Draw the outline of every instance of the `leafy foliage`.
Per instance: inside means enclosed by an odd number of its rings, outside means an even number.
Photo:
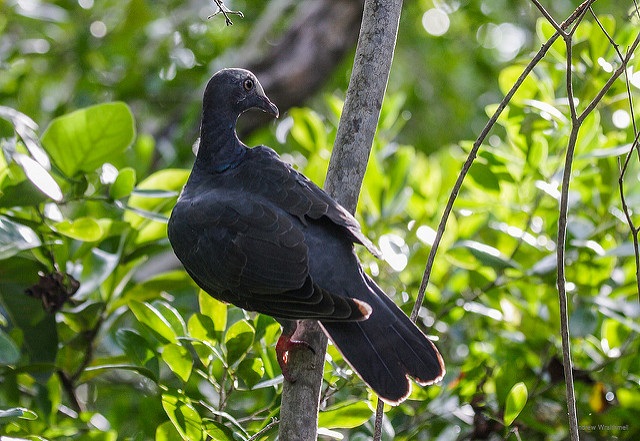
[[[208,72],[203,66],[186,68],[183,49],[189,48],[197,59],[211,59],[202,39],[224,46],[225,34],[189,26],[179,16],[173,24],[182,39],[152,38],[161,28],[144,2],[133,1],[116,16],[104,18],[121,26],[107,41],[73,35],[51,50],[51,79],[33,76],[40,59],[23,53],[11,66],[0,88],[24,114],[9,107],[0,108],[1,118],[0,197],[0,434],[16,438],[75,439],[245,440],[274,438],[282,380],[273,347],[280,331],[276,321],[219,303],[200,291],[174,261],[167,263],[166,219],[189,172],[178,162],[167,168],[167,157],[152,165],[153,152],[167,148],[146,132],[159,111],[141,103],[190,94],[169,79],[172,70],[184,69],[183,83]],[[524,439],[559,439],[567,436],[557,303],[555,247],[560,180],[570,128],[564,81],[564,45],[557,43],[515,95],[471,169],[448,224],[417,323],[437,340],[449,372],[441,385],[414,389],[406,404],[386,410],[386,435],[398,440],[445,439],[468,436],[502,438],[516,431]],[[586,436],[637,439],[640,392],[638,302],[633,245],[618,193],[619,162],[629,151],[635,137],[624,78],[619,80],[584,124],[579,135],[571,185],[567,275],[574,368],[580,423]],[[361,253],[366,267],[405,311],[410,313],[443,207],[471,144],[465,141],[425,156],[421,148],[402,143],[415,120],[403,111],[415,101],[408,82],[391,91],[384,104],[358,214],[369,237],[376,238],[386,263]],[[273,128],[253,136],[255,141],[272,145],[316,182],[322,183],[341,110],[341,97],[329,92],[315,110],[295,108]],[[324,438],[366,439],[372,433],[375,398],[352,373],[337,351],[330,346],[320,425]],[[596,22],[585,20],[576,30],[573,62],[579,110],[601,89],[618,59]],[[635,38],[637,24],[601,14],[600,22],[622,48]],[[624,182],[629,212],[640,211],[638,162],[631,161]],[[129,63],[120,71],[113,60],[125,56],[128,38],[143,39],[139,72]],[[513,61],[499,72],[497,87],[504,94],[522,71],[525,59]],[[98,74],[120,79],[103,105],[91,83]],[[77,40],[88,45],[80,67],[58,55]],[[146,81],[141,73],[154,68],[165,73],[164,95],[155,92],[160,80]],[[555,30],[543,19],[534,27],[539,41],[546,41]],[[64,29],[63,7],[50,4],[53,28]],[[46,121],[49,114],[58,114],[41,134],[34,120]],[[149,53],[174,63],[159,68]],[[65,104],[75,90],[85,103]],[[640,60],[634,58],[628,73],[635,79]],[[148,27],[143,37],[133,31],[142,22]],[[176,131],[184,134],[195,110]],[[17,87],[25,78],[34,83],[32,89]],[[628,86],[635,98],[638,88],[637,78]],[[95,12],[87,11],[79,19],[88,23]],[[189,151],[187,141],[174,147]],[[628,125],[619,123],[626,111]]]

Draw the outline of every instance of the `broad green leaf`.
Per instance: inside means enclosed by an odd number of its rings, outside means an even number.
[[[490,167],[484,164],[479,163],[475,163],[469,171],[469,175],[477,184],[485,189],[497,192],[501,191],[500,190],[500,182],[497,176],[495,175]]]
[[[58,184],[47,170],[39,163],[25,154],[17,153],[13,155],[14,160],[22,167],[26,176],[40,191],[53,200],[58,202],[63,199],[63,194],[61,189]]]
[[[109,189],[109,196],[113,199],[119,199],[127,197],[131,194],[135,186],[136,178],[136,173],[134,169],[129,167],[125,167],[119,171],[118,175],[113,183]]]
[[[20,350],[14,341],[0,328],[0,365],[15,365],[20,358]]]
[[[159,340],[165,343],[177,343],[177,335],[165,317],[154,307],[148,303],[144,303],[134,300],[129,300],[129,307],[140,323],[144,324],[148,328],[150,329]]]
[[[144,366],[152,359],[156,356],[156,352],[148,341],[135,331],[131,329],[119,329],[116,333],[116,340],[120,346],[131,360],[138,363],[139,365]]]
[[[167,415],[182,438],[186,441],[198,441],[203,439],[202,422],[201,418],[196,410],[192,405],[169,393],[162,394],[162,405]]]
[[[157,369],[152,370],[145,367],[122,363],[113,363],[105,362],[101,360],[93,361],[94,364],[84,369],[80,378],[80,382],[86,382],[104,373],[113,371],[114,370],[123,370],[135,372],[155,382],[158,381]]]
[[[128,206],[138,209],[154,213],[164,212],[168,213],[175,203],[176,198],[184,185],[189,175],[189,170],[179,169],[165,169],[157,172],[148,177],[138,184],[128,201]],[[125,213],[125,219],[135,227],[139,226],[144,222],[144,218],[132,212]]]
[[[8,258],[24,250],[38,247],[42,244],[36,233],[29,227],[0,216],[0,260]]]
[[[219,332],[215,330],[214,323],[210,317],[200,313],[196,313],[189,318],[187,326],[189,335],[194,338],[211,343],[216,343],[219,338]]]
[[[165,421],[156,428],[155,437],[155,441],[180,441],[183,439],[179,432],[176,429],[171,421]]]
[[[46,201],[47,201],[47,196],[37,189],[30,180],[26,179],[12,185],[8,185],[0,189],[0,208],[23,207],[27,207],[36,206]]]
[[[192,371],[193,365],[193,361],[189,353],[186,348],[177,344],[168,344],[163,347],[162,352],[162,358],[169,367],[171,371],[184,381],[188,381]]]
[[[345,429],[359,427],[371,418],[373,411],[366,402],[361,401],[343,403],[333,407],[319,413],[318,422],[319,427],[334,429],[340,428]]]
[[[264,374],[265,370],[264,368],[264,364],[261,358],[247,357],[241,361],[238,367],[237,372],[238,376],[243,380],[249,389],[252,389],[260,380]]]
[[[201,313],[211,318],[214,324],[214,331],[221,332],[225,330],[227,325],[227,305],[219,301],[208,294],[204,291],[200,289],[198,296],[199,308]]]
[[[76,111],[54,119],[48,127],[42,137],[42,144],[60,170],[68,176],[72,177],[80,172],[92,172],[111,159],[117,157],[133,142],[135,135],[134,118],[128,106],[121,102],[114,102],[101,104]]]
[[[54,225],[56,231],[61,234],[74,239],[87,242],[94,242],[100,240],[103,236],[104,232],[100,224],[95,219],[88,217],[82,217],[73,221],[65,220]]]
[[[225,345],[227,349],[227,361],[229,366],[231,366],[245,355],[253,343],[254,339],[255,331],[251,325],[245,320],[240,320],[229,327],[225,336]]]
[[[236,433],[234,437],[234,432],[223,424],[212,420],[203,420],[203,430],[212,440],[217,441],[236,441],[239,439],[247,439],[238,433]]]
[[[182,316],[180,314],[174,307],[163,301],[156,301],[152,304],[157,310],[166,320],[169,323],[176,335],[181,336],[185,336],[187,332],[187,327]]]
[[[521,85],[511,101],[514,104],[521,104],[527,100],[535,99],[538,91],[538,87],[535,75],[532,71],[527,77]],[[508,66],[499,73],[498,83],[503,94],[506,94],[516,82],[518,78],[524,70],[524,67],[518,64],[515,64]]]
[[[507,396],[504,414],[504,423],[507,427],[511,425],[523,409],[526,404],[528,397],[528,390],[526,386],[523,382],[519,382],[512,387]]]

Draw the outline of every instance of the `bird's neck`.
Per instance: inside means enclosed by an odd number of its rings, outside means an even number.
[[[200,142],[197,155],[196,164],[201,167],[204,167],[210,170],[221,172],[231,167],[235,166],[246,151],[246,147],[238,138],[236,132],[236,118],[228,117],[209,117],[205,114],[201,126]]]

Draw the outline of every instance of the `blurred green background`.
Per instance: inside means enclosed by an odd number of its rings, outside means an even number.
[[[250,67],[264,83],[266,92],[284,111],[278,121],[262,121],[255,115],[242,116],[242,139],[250,145],[266,143],[319,184],[323,183],[352,64],[356,33],[330,35],[337,47],[326,53],[288,50],[308,43],[312,31],[356,20],[359,1],[232,1],[226,5],[245,14],[227,27],[211,1],[74,1],[0,0],[0,391],[0,434],[23,439],[248,440],[278,416],[282,380],[273,348],[280,331],[276,321],[217,303],[199,291],[173,258],[166,237],[166,220],[193,162],[192,146],[198,135],[202,92],[209,77],[222,66]],[[441,385],[415,389],[407,402],[385,413],[384,440],[506,439],[561,440],[568,436],[563,378],[555,262],[559,186],[570,129],[565,78],[566,51],[559,40],[524,83],[483,145],[459,196],[438,254],[418,322],[443,353],[448,373]],[[384,262],[360,252],[365,267],[406,312],[411,311],[440,216],[466,154],[498,103],[553,30],[530,1],[421,1],[405,3],[389,84],[357,214],[365,232],[384,251]],[[633,240],[627,218],[640,210],[637,156],[632,155],[622,179],[627,211],[620,199],[620,169],[636,135],[630,96],[637,102],[640,85],[637,56],[580,128],[571,183],[567,251],[567,283],[579,422],[583,439],[637,439],[640,435],[640,359],[638,290]],[[601,25],[623,53],[639,32],[632,2],[597,1],[573,36],[573,84],[579,112],[601,90],[620,61]],[[375,398],[330,346],[320,417],[321,439],[366,440],[372,436]],[[560,23],[579,5],[579,1],[554,1],[543,5]],[[274,439],[276,425],[253,439]],[[330,73],[312,82],[312,68]],[[326,20],[304,21],[313,12]]]

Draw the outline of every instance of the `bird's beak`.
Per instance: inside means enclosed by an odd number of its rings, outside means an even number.
[[[279,117],[279,111],[276,105],[270,101],[266,95],[259,96],[259,101],[257,107],[267,113],[277,118]]]

